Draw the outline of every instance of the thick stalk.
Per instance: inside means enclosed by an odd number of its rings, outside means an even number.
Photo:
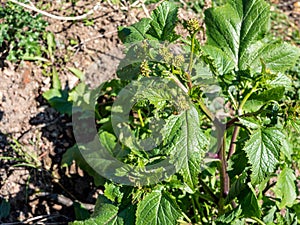
[[[229,148],[228,157],[227,155],[227,160],[232,156],[235,151],[236,147],[236,144],[237,138],[239,134],[240,128],[239,126],[235,126],[232,136]],[[243,108],[245,104],[249,98],[257,89],[259,83],[257,82],[254,87],[250,90],[243,99],[239,106],[238,111],[238,116],[242,116],[243,114]]]
[[[222,130],[218,130],[218,140],[220,140],[220,146],[218,154],[218,158],[219,158],[221,164],[220,165],[219,171],[220,173],[220,178],[221,186],[220,197],[218,205],[219,207],[219,212],[221,215],[224,211],[224,206],[225,198],[228,194],[229,190],[229,177],[227,173],[227,163],[225,153],[226,155],[226,131],[223,135],[223,131]]]

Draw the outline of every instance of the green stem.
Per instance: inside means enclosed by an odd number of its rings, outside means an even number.
[[[266,225],[264,222],[256,217],[251,217],[251,219],[252,219],[258,223],[258,224],[262,225]]]
[[[239,134],[240,128],[239,126],[235,126],[234,129],[231,140],[228,153],[227,160],[232,156],[235,151],[236,147],[236,142]],[[245,104],[251,95],[256,91],[259,84],[259,82],[256,82],[255,86],[249,91],[243,99],[239,106],[238,111],[238,115],[239,117],[243,115],[243,108]]]
[[[193,206],[195,219],[198,224],[199,221],[199,213],[197,208],[195,204],[195,202],[193,198],[191,198],[192,202],[191,200]]]
[[[195,41],[196,33],[198,32],[194,32],[191,36],[191,48],[190,59],[188,67],[188,71],[186,72],[186,76],[188,81],[188,85],[191,90],[192,87],[192,83],[190,74],[191,74],[193,66],[194,55]]]
[[[195,42],[194,44],[196,33],[195,31],[195,33],[191,35],[191,50],[190,59],[188,67],[188,72],[191,73],[193,65],[193,60],[194,52]]]
[[[200,97],[197,102],[198,102],[199,105],[201,109],[209,119],[213,122],[215,121],[215,117],[211,111],[210,113],[210,111],[207,107],[203,101],[204,100]]]
[[[245,104],[251,95],[256,91],[259,84],[259,82],[256,82],[255,86],[250,90],[243,99],[239,106],[238,110],[238,114],[240,117],[243,113],[243,108]]]
[[[146,126],[145,125],[141,114],[141,109],[137,109],[139,110],[137,111],[140,122],[142,127]]]
[[[184,218],[190,223],[191,223],[191,221],[189,217],[183,212],[181,212]]]

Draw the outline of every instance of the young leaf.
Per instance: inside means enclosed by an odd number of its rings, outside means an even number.
[[[167,41],[171,42],[175,40],[179,37],[175,32],[174,29],[176,25],[178,18],[177,16],[178,10],[177,6],[174,3],[166,1],[161,4],[152,12],[151,17],[152,20],[150,24],[151,26],[147,33],[148,34],[150,35],[150,39],[156,39],[160,41]]]
[[[258,110],[265,104],[269,101],[273,100],[274,101],[278,101],[282,99],[284,95],[285,89],[285,87],[283,86],[279,86],[266,90],[259,94],[258,95],[254,94],[252,95],[246,103],[244,107],[246,112],[253,112]]]
[[[294,202],[297,197],[295,182],[296,178],[292,169],[285,167],[281,172],[278,178],[276,185],[274,189],[276,197],[280,198],[282,200],[277,203],[279,204],[279,208],[281,209],[287,206],[292,206]]]
[[[223,224],[233,224],[237,219],[238,218],[241,216],[242,211],[240,206],[224,214],[217,218],[216,222],[221,222]]]
[[[243,149],[246,153],[250,163],[252,166],[252,173],[251,177],[252,183],[256,184],[261,182],[268,174],[274,171],[275,166],[278,162],[279,156],[281,151],[284,153],[290,152],[289,151],[286,141],[286,136],[279,130],[275,128],[266,128],[264,129],[259,129],[254,132],[250,137],[250,138],[246,143],[244,149]]]
[[[72,111],[72,102],[68,101],[68,96],[69,98],[68,91],[66,90],[61,90],[53,88],[43,93],[43,97],[49,102],[49,104],[59,112],[63,114],[64,113],[71,115]]]
[[[67,68],[78,78],[82,81],[84,80],[84,73],[78,69],[71,67]]]
[[[120,187],[115,185],[116,184],[110,183],[105,183],[104,188],[105,186],[104,196],[106,197],[113,202],[115,202],[115,201],[119,203],[120,203],[123,196],[123,194],[120,190]]]
[[[57,72],[56,69],[53,69],[52,82],[52,88],[57,90],[61,90],[62,86],[61,88],[61,83]]]
[[[138,204],[136,215],[136,225],[165,225],[176,224],[177,220],[181,215],[180,210],[176,203],[168,194],[161,191],[153,191],[145,196],[145,198],[141,201]]]

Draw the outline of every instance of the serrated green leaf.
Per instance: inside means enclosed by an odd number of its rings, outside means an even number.
[[[243,149],[246,153],[250,163],[252,172],[251,179],[252,183],[256,184],[261,182],[269,173],[273,172],[278,161],[281,152],[288,154],[289,150],[286,144],[286,138],[284,134],[279,130],[275,128],[263,128],[257,130],[251,134],[250,139],[246,143],[244,149]]]
[[[278,73],[275,79],[269,80],[267,81],[267,85],[268,84],[275,87],[276,86],[282,86],[286,88],[286,89],[290,89],[292,84],[292,82],[290,78],[286,75],[282,73]]]
[[[245,104],[243,108],[245,112],[255,112],[259,110],[259,109],[266,103],[260,100],[253,99],[249,99]]]
[[[150,24],[151,26],[147,33],[147,37],[151,39],[156,39],[160,41],[167,41],[171,42],[175,40],[179,37],[175,32],[174,29],[177,23],[178,17],[177,18],[178,8],[174,3],[166,1],[161,4],[153,11],[151,15],[151,19],[152,19]]]
[[[296,181],[296,177],[293,170],[289,168],[285,167],[281,172],[279,176],[276,184],[274,188],[275,196],[281,199],[281,201],[278,201],[279,208],[281,209],[287,206],[291,207],[296,199],[297,197],[295,181]]]
[[[216,47],[209,45],[205,45],[207,46],[203,46],[202,49],[205,55],[208,55],[214,59],[214,66],[218,73],[218,74],[222,75],[228,73],[234,69],[235,67],[235,65],[231,58],[225,53],[220,49]]]
[[[241,216],[242,212],[241,208],[240,206],[224,214],[219,217],[218,217],[216,221],[218,222],[222,222],[222,224],[232,224]]]
[[[285,87],[281,86],[276,86],[278,87],[271,88],[262,92],[258,94],[253,94],[245,104],[244,106],[244,110],[247,112],[253,112],[257,111],[264,105],[269,101],[280,101],[284,96],[285,91]]]
[[[117,201],[119,203],[121,202],[123,195],[122,191],[121,193],[120,191],[120,187],[115,185],[111,183],[105,183],[104,188],[105,186],[104,196],[106,197],[113,202]]]
[[[145,196],[138,204],[136,215],[136,225],[166,225],[177,224],[177,220],[181,215],[180,210],[176,203],[167,193],[159,191],[153,191]]]
[[[241,63],[240,65],[240,69],[246,69],[250,64],[253,71],[260,72],[262,67],[261,64],[261,59],[266,64],[267,68],[274,72],[283,72],[290,68],[295,64],[297,59],[299,58],[300,52],[298,48],[289,44],[285,43],[267,43],[259,41],[249,47],[245,53],[240,59]]]
[[[264,102],[272,100],[277,101],[281,100],[283,98],[285,90],[285,87],[281,86],[273,88],[264,91],[261,93],[257,95],[252,95],[251,98],[252,99],[264,101]]]
[[[225,5],[221,7],[212,8],[205,11],[205,21],[207,28],[207,45],[210,45],[222,50],[231,60],[234,64],[236,69],[241,70],[245,70],[249,68],[255,72],[261,72],[261,59],[266,64],[267,68],[274,72],[283,72],[295,64],[296,61],[300,54],[299,49],[286,43],[271,43],[267,40],[262,40],[264,36],[269,30],[270,6],[263,0],[231,0]],[[223,56],[219,55],[215,56],[215,53],[210,55],[217,61],[221,61],[217,57]]]
[[[175,158],[178,161],[174,163],[180,166],[178,167],[181,168],[180,172],[188,186],[193,190],[196,188],[198,181],[198,175],[200,171],[200,163],[201,163],[205,148],[209,144],[207,139],[200,128],[199,116],[197,110],[193,107],[192,107],[181,115],[180,119],[181,121],[181,129],[180,136],[175,144],[175,149],[173,150]]]
[[[239,118],[239,122],[245,126],[252,129],[258,129],[260,126],[261,125],[256,122],[258,121],[252,118]]]
[[[146,37],[145,35],[148,30],[150,27],[150,25],[151,19],[147,18],[143,18],[138,22],[128,27],[119,27],[118,35],[121,40],[124,44],[128,44],[144,40]]]
[[[277,212],[277,208],[276,206],[272,206],[267,212],[263,218],[263,220],[266,224],[270,224],[270,225],[274,223],[274,218],[276,210]]]
[[[222,7],[212,8],[205,11],[205,21],[207,28],[207,32],[208,44],[223,50],[232,59],[238,69],[240,64],[239,59],[245,52],[248,46],[255,41],[259,40],[268,31],[269,17],[269,6],[264,0],[252,0],[248,1],[244,0],[238,0],[232,1]]]
[[[105,225],[123,225],[124,223],[123,219],[118,217],[118,212],[119,208],[111,203],[109,200],[104,197],[105,196],[100,195],[97,200],[95,207],[95,210],[91,218],[87,220],[83,221],[76,221],[72,224],[77,225],[100,225],[98,224]]]

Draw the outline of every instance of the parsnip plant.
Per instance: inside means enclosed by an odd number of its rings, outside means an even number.
[[[120,63],[118,73],[119,79],[108,82],[101,86],[100,98],[95,98],[97,90],[85,95],[82,86],[73,100],[78,103],[73,109],[73,122],[83,124],[89,116],[89,104],[92,99],[98,99],[95,112],[97,127],[97,138],[89,138],[88,131],[91,127],[74,126],[78,145],[67,151],[63,162],[70,162],[70,155],[75,155],[81,164],[96,178],[98,183],[104,185],[104,194],[98,198],[95,210],[90,219],[73,224],[122,224],[133,225],[210,224],[298,224],[300,211],[295,172],[297,168],[293,156],[299,145],[300,121],[299,95],[295,94],[295,81],[286,71],[294,66],[300,54],[299,48],[268,36],[269,27],[270,7],[264,0],[230,0],[226,5],[205,10],[205,19],[207,42],[202,46],[196,35],[203,30],[197,19],[192,19],[183,23],[189,34],[188,38],[180,36],[174,31],[178,21],[176,4],[169,2],[164,2],[153,11],[150,18],[145,18],[129,27],[120,27],[118,35],[127,48],[126,58]],[[90,151],[99,143],[107,151]],[[85,159],[79,157],[78,148]],[[96,170],[101,176],[95,175]]]

